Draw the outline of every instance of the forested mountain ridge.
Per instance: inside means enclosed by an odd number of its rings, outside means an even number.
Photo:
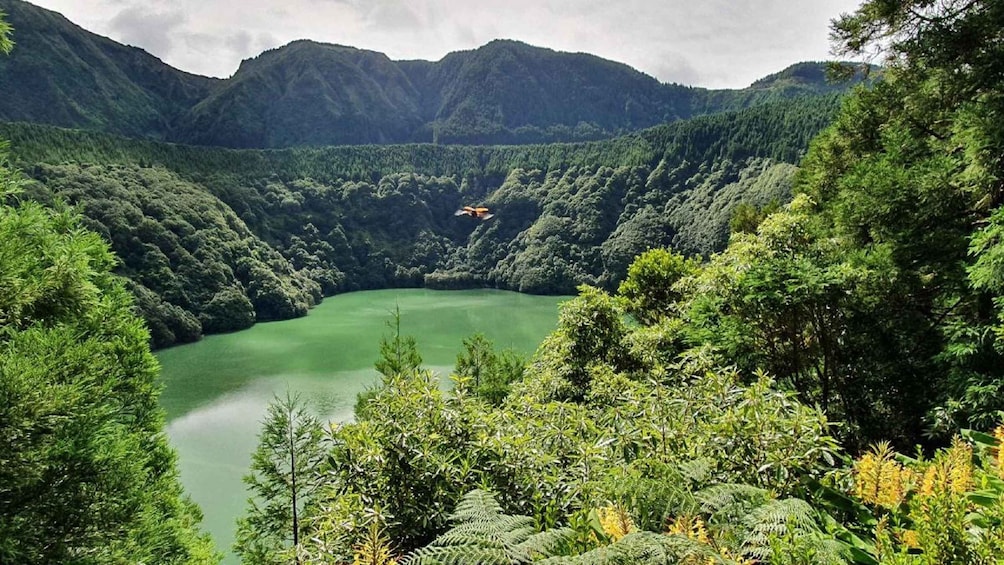
[[[10,140],[13,156],[36,183],[25,190],[28,197],[52,205],[62,200],[78,207],[90,228],[103,235],[123,262],[116,271],[129,279],[156,346],[195,340],[204,332],[240,329],[257,321],[301,316],[324,295],[351,290],[422,285],[438,288],[494,287],[538,293],[570,293],[582,282],[614,288],[634,255],[658,244],[697,253],[708,253],[725,245],[732,213],[741,203],[758,208],[789,198],[794,166],[813,136],[827,124],[840,104],[838,94],[777,102],[668,124],[611,140],[576,144],[504,146],[348,146],[260,151],[177,145],[27,124],[0,125],[0,136]],[[474,202],[488,203],[497,215],[483,225],[452,215],[459,206]]]
[[[803,63],[781,73],[799,80],[762,80],[744,90],[712,90],[665,84],[626,65],[586,54],[558,52],[509,40],[498,40],[473,50],[450,53],[439,61],[393,61],[378,52],[301,40],[245,60],[232,77],[224,80],[195,76],[172,68],[139,48],[126,47],[74,25],[60,15],[19,0],[0,0],[0,6],[18,32],[18,49],[0,63],[0,84],[6,96],[0,107],[0,120],[33,122],[177,142],[240,148],[276,148],[309,145],[428,142],[458,144],[538,143],[603,139],[675,120],[741,108],[771,100],[824,93],[847,86],[827,84],[820,63]]]
[[[194,104],[205,97],[220,80],[190,74],[172,68],[139,48],[125,46],[106,38],[84,31],[59,14],[18,0],[1,0],[0,8],[17,30],[17,48],[9,55],[0,59],[0,90],[5,94],[0,107],[0,120],[27,121],[113,132],[128,136],[164,139],[168,137],[173,123]]]

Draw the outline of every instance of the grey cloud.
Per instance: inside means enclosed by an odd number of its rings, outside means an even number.
[[[685,85],[693,85],[700,84],[702,78],[702,73],[687,59],[675,54],[670,54],[660,57],[654,58],[645,66],[650,70],[646,71],[662,81],[667,81]]]
[[[394,5],[387,3],[374,2],[365,14],[365,18],[371,28],[386,30],[400,30],[415,29],[421,27],[422,23],[418,15],[410,8],[405,4]]]
[[[232,51],[239,53],[246,53],[250,51],[253,40],[252,34],[245,30],[241,30],[225,38],[225,45]]]
[[[174,35],[173,31],[186,23],[186,18],[182,12],[177,10],[166,12],[154,12],[143,6],[132,6],[123,10],[111,19],[109,23],[110,29],[122,42],[143,48],[154,55],[163,58],[169,54],[174,44],[173,39]]]

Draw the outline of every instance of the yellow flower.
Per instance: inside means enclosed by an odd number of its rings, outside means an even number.
[[[906,492],[915,479],[913,472],[905,468],[893,459],[893,453],[888,443],[883,442],[873,447],[872,451],[862,456],[854,465],[855,483],[855,495],[866,503],[892,508],[898,506],[903,500]]]
[[[904,530],[901,535],[901,539],[904,544],[909,548],[920,548],[920,542],[918,534],[915,530]]]
[[[973,477],[972,448],[960,439],[955,437],[950,448],[929,465],[925,471],[919,493],[921,497],[928,498],[940,493],[947,493],[962,494],[972,489],[974,485]]]
[[[392,557],[389,539],[385,537],[382,530],[375,521],[370,526],[363,542],[355,546],[353,554],[353,565],[394,565],[398,561]]]
[[[997,442],[996,452],[997,458],[996,460],[998,468],[998,473],[999,477],[1004,478],[1004,425],[1001,425],[994,428],[993,435]]]
[[[684,535],[689,538],[705,545],[712,545],[712,540],[704,522],[701,518],[697,518],[685,516],[676,519],[671,525],[667,533],[674,534]]]
[[[973,455],[971,446],[963,441],[957,436],[953,441],[952,445],[948,451],[948,471],[949,487],[953,493],[963,493],[972,489],[973,485],[973,470],[972,459]]]
[[[733,561],[737,565],[756,565],[756,559],[748,559],[742,558],[741,554],[733,555],[728,548],[721,548],[720,553],[721,557],[727,560]],[[712,558],[709,558],[709,564],[716,563]]]
[[[698,518],[695,523],[694,530],[695,539],[699,542],[706,545],[710,545],[711,540],[707,530],[704,523],[702,519]]]
[[[608,506],[597,509],[597,514],[603,530],[614,542],[637,529],[630,515],[623,509],[613,505]]]
[[[923,478],[921,484],[919,495],[923,497],[930,497],[934,495],[939,486],[947,483],[944,470],[940,464],[932,463],[928,467],[924,472]]]

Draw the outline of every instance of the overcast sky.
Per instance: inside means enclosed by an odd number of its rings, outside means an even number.
[[[797,61],[829,59],[828,27],[830,19],[856,8],[858,0],[30,0],[36,4],[59,12],[84,28],[123,43],[141,47],[172,66],[192,73],[220,77],[232,76],[242,59],[253,57],[265,50],[303,38],[381,51],[393,59],[439,60],[448,52],[475,48],[497,38],[515,39],[561,51],[586,52],[628,64],[665,82],[717,88],[739,88]]]

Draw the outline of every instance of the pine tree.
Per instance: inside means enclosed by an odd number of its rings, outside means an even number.
[[[259,438],[259,447],[252,456],[251,472],[243,478],[252,494],[245,517],[239,519],[235,550],[246,564],[260,564],[299,563],[298,553],[303,529],[303,509],[309,502],[317,484],[317,471],[323,459],[322,430],[320,422],[310,414],[299,396],[292,396],[287,392],[285,398],[276,397],[270,405]]]

